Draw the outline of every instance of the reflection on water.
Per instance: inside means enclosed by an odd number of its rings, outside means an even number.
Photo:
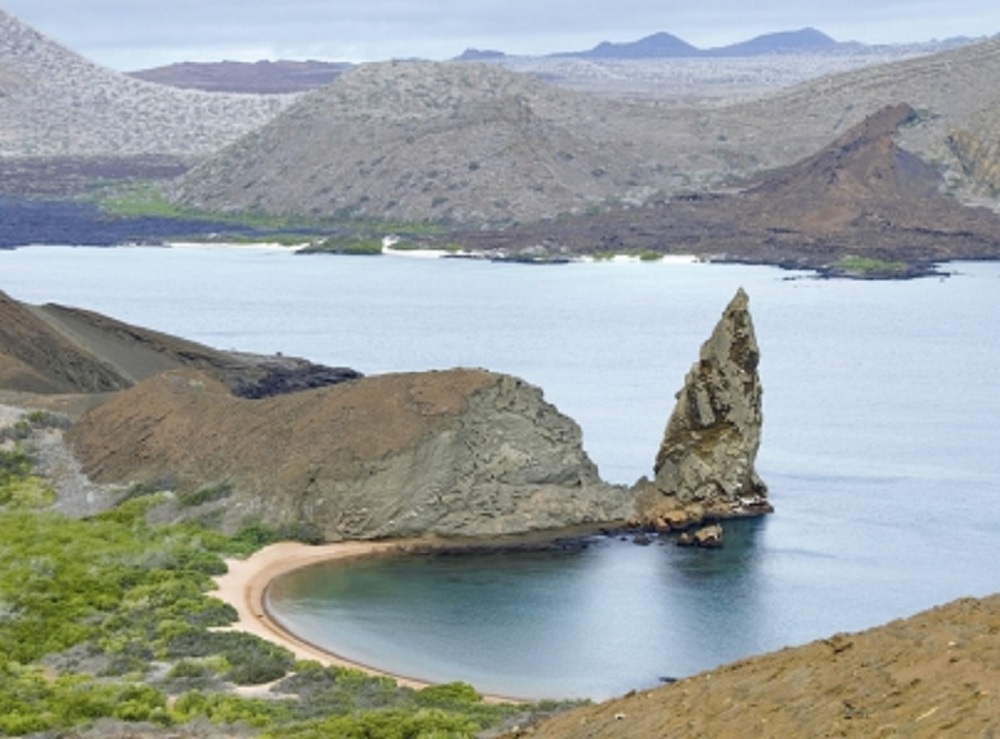
[[[726,548],[719,551],[682,549],[663,539],[643,547],[628,539],[596,538],[581,550],[445,556],[387,557],[314,566],[283,577],[269,590],[269,608],[280,621],[312,642],[350,658],[399,673],[441,680],[462,679],[487,692],[529,697],[601,697],[656,684],[661,678],[686,675],[773,645],[775,636],[760,619],[757,536],[767,523],[760,520],[728,523]]]

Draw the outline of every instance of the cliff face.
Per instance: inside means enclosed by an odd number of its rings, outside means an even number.
[[[726,309],[711,336],[701,348],[700,357],[688,373],[668,423],[654,466],[655,478],[652,483],[642,481],[639,486],[642,491],[637,510],[641,522],[667,528],[708,517],[712,518],[759,514],[772,510],[766,499],[767,489],[755,471],[754,464],[760,441],[762,418],[762,389],[758,373],[759,351],[745,293],[741,288]]]
[[[253,520],[275,525],[309,525],[327,540],[433,535],[452,536],[498,535],[625,519],[632,502],[626,491],[603,483],[581,446],[580,427],[543,400],[541,390],[515,378],[482,370],[458,370],[381,376],[262,400],[239,399],[207,376],[187,370],[164,373],[119,394],[81,419],[67,436],[86,473],[97,482],[140,482],[169,487],[179,492],[171,515],[209,520],[230,531]],[[213,482],[216,493],[197,495]]]

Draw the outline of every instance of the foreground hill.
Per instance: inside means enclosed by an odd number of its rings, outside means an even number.
[[[359,377],[355,371],[344,368],[327,368],[303,360],[219,351],[200,344],[121,322],[94,312],[52,304],[34,306],[22,303],[0,292],[0,388],[18,393],[43,394],[84,394],[107,393],[124,389],[164,371],[185,368],[195,368],[223,383],[233,392],[246,397],[257,397],[334,383]]]
[[[631,513],[631,496],[625,489],[604,483],[583,448],[580,427],[544,400],[541,390],[508,375],[465,369],[363,378],[353,370],[326,367],[291,358],[225,352],[82,310],[53,305],[29,306],[0,293],[0,391],[14,403],[39,404],[82,414],[66,434],[86,478],[85,486],[168,488],[179,496],[163,515],[201,520],[231,531],[256,521],[284,531],[304,526],[326,540],[442,535],[498,535],[622,521]],[[72,498],[81,483],[75,468],[58,449],[59,465],[71,475],[58,503],[69,511],[80,507]]]
[[[945,174],[949,188],[968,197],[989,192],[997,168],[990,158],[995,137],[1000,90],[993,83],[1000,71],[1000,39],[937,54],[827,77],[747,103],[705,107],[649,102],[623,102],[569,91],[524,78],[491,65],[460,63],[390,63],[361,66],[341,76],[328,88],[308,95],[261,130],[247,136],[186,176],[175,197],[184,205],[223,211],[257,210],[277,214],[347,214],[388,219],[500,223],[523,222],[584,212],[616,202],[641,203],[654,197],[711,188],[807,157],[888,104],[906,103],[921,113],[900,136],[904,147]]]
[[[569,712],[510,736],[529,736],[533,739],[573,739],[690,737],[897,737],[991,737],[1000,732],[1000,594],[981,599],[965,599],[857,634],[840,634],[803,646],[748,659],[685,679],[667,686]]]
[[[0,157],[97,157],[158,156],[189,160],[212,151],[266,122],[291,101],[283,97],[213,94],[181,90],[143,82],[98,66],[51,40],[0,9],[0,144]]]

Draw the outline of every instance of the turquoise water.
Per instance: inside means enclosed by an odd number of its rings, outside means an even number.
[[[272,605],[294,630],[356,659],[419,677],[468,680],[482,690],[524,696],[605,696],[703,669],[735,658],[883,622],[961,596],[1000,591],[996,533],[1000,528],[1000,343],[1000,264],[961,264],[952,278],[883,283],[807,280],[776,269],[730,265],[607,264],[548,267],[396,258],[296,257],[281,252],[210,249],[79,249],[40,247],[0,253],[0,288],[23,300],[71,303],[224,348],[294,354],[371,373],[473,365],[511,372],[545,388],[546,397],[582,425],[585,446],[606,479],[627,484],[648,473],[677,389],[728,300],[740,285],[748,291],[761,349],[765,423],[758,465],[778,512],[766,520],[730,530],[723,552],[697,552],[608,540],[575,554],[358,563],[331,571],[329,584],[313,572],[274,591]]]

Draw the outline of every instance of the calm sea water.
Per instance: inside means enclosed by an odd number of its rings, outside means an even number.
[[[964,595],[982,595],[1000,590],[1000,371],[1000,264],[958,264],[952,278],[884,283],[816,281],[771,268],[696,264],[588,264],[544,267],[404,258],[297,257],[274,249],[83,249],[40,247],[0,253],[0,289],[22,300],[73,304],[220,347],[298,355],[371,373],[474,365],[514,373],[544,388],[548,399],[582,425],[585,446],[607,480],[629,483],[649,473],[667,416],[689,366],[737,287],[748,290],[761,350],[766,424],[758,465],[778,512],[765,520],[729,527],[723,552],[699,552],[601,539],[578,553],[369,561],[307,571],[274,586],[271,605],[294,630],[347,656],[412,676],[470,681],[482,690],[526,697],[605,697],[752,654],[882,622]]]

